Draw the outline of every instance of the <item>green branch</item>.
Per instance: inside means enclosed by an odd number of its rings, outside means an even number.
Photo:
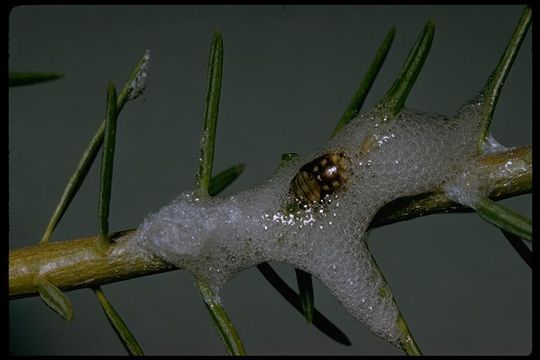
[[[207,283],[200,279],[197,279],[197,285],[203,298],[208,311],[210,314],[215,326],[218,330],[220,336],[229,354],[234,355],[246,355],[244,347],[236,329],[226,312],[221,303]]]
[[[61,78],[65,75],[64,74],[53,72],[10,72],[8,82],[10,87],[29,85],[31,85],[54,80]]]
[[[281,296],[299,312],[303,315],[305,312],[301,300],[301,294],[295,292],[278,274],[267,262],[257,265],[257,268],[267,281],[278,291]],[[335,341],[346,346],[352,345],[347,336],[335,325],[331,322],[321,313],[314,307],[313,312],[312,324],[322,332]]]
[[[174,270],[175,268],[156,257],[128,246],[129,239],[133,234],[133,230],[111,234],[110,238],[113,243],[107,253],[99,252],[95,246],[100,236],[37,245],[9,251],[9,298],[16,298],[34,296],[38,293],[34,278],[40,273],[63,291],[100,285],[152,274]],[[493,180],[494,188],[489,196],[493,201],[532,192],[532,147],[523,147],[495,154],[481,156],[482,168],[486,171],[485,176]],[[455,203],[447,198],[442,190],[397,200],[384,206],[376,215],[369,229],[433,214],[457,212],[472,212],[470,208]],[[511,172],[504,171],[507,161],[523,161],[525,165],[521,171]]]
[[[100,181],[99,200],[98,215],[100,228],[101,244],[103,248],[109,241],[109,215],[113,173],[114,155],[116,138],[117,108],[116,110],[117,99],[116,90],[113,84],[109,83],[107,95],[107,107],[105,125],[104,143],[102,155]]]
[[[201,142],[201,149],[199,165],[199,169],[197,175],[197,187],[201,196],[207,196],[209,191],[209,184],[212,172],[216,129],[222,78],[223,50],[223,45],[220,33],[216,32],[213,37],[209,59],[208,70],[208,84],[206,98],[206,103],[203,134]]]
[[[104,120],[91,140],[83,154],[74,172],[70,178],[47,226],[40,243],[47,243],[56,227],[85,179],[102,145],[105,131],[105,120]],[[148,65],[149,54],[148,50],[135,67],[129,79],[124,86],[117,100],[117,117],[126,102],[135,98],[137,94],[133,94],[133,86],[137,79],[143,75],[145,76],[146,69]]]
[[[480,197],[475,204],[475,210],[483,219],[501,229],[517,236],[532,243],[532,221],[524,216],[512,210],[485,197]]]
[[[235,180],[238,178],[245,168],[245,164],[239,164],[232,166],[220,173],[212,177],[209,183],[208,192],[209,196],[214,196],[218,194],[222,191]]]
[[[482,106],[483,126],[481,134],[478,140],[478,149],[482,149],[485,140],[488,134],[490,126],[497,103],[505,81],[508,75],[522,43],[526,35],[531,22],[532,10],[526,6],[509,43],[497,66],[490,76],[482,91]]]
[[[398,327],[402,333],[402,338],[398,346],[408,355],[415,355],[413,356],[423,355],[420,349],[416,343],[414,339],[402,314],[400,312],[397,319]]]
[[[532,250],[524,243],[522,239],[515,235],[504,230],[500,230],[513,248],[527,265],[532,269]]]
[[[143,351],[133,335],[122,319],[108,300],[100,287],[95,287],[93,290],[106,316],[121,342],[130,355],[144,355]]]
[[[378,106],[385,117],[391,118],[400,112],[404,105],[406,99],[420,72],[429,53],[434,34],[434,22],[428,21],[414,46],[407,57],[399,75],[383,98],[379,102]]]
[[[295,273],[297,281],[303,313],[308,323],[311,324],[313,323],[314,309],[314,296],[312,279],[312,275],[309,273],[295,267]]]
[[[216,32],[213,36],[208,65],[208,82],[204,123],[199,162],[199,169],[197,175],[197,188],[200,196],[207,196],[218,193],[237,177],[243,169],[243,166],[231,168],[220,174],[212,181],[212,172],[219,106],[222,78],[223,52],[223,43],[220,33]],[[228,352],[233,355],[246,355],[242,342],[234,325],[214,293],[204,279],[197,278],[197,286],[203,297],[206,306]]]
[[[342,128],[358,115],[363,104],[379,72],[390,49],[395,35],[395,29],[393,26],[387,33],[374,58],[360,85],[356,91],[333,132],[332,137],[341,131]]]

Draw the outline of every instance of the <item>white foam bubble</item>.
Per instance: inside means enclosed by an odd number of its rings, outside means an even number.
[[[132,239],[138,244],[168,262],[185,269],[206,280],[216,292],[238,271],[265,261],[277,261],[290,264],[313,274],[333,293],[350,313],[381,338],[397,344],[402,336],[396,324],[398,311],[392,296],[376,266],[366,245],[366,230],[374,215],[381,206],[397,198],[435,190],[441,186],[453,182],[448,188],[463,192],[463,181],[458,181],[476,155],[476,129],[479,129],[477,103],[465,107],[452,118],[437,114],[430,114],[414,110],[404,110],[392,121],[383,120],[373,111],[365,113],[353,120],[336,136],[314,153],[296,158],[280,166],[275,175],[265,184],[232,196],[199,199],[191,192],[184,193],[170,204],[145,219]],[[330,152],[343,152],[351,165],[348,180],[343,189],[329,196],[325,205],[290,208],[295,199],[290,193],[290,182],[303,164]]]
[[[491,133],[489,133],[485,140],[484,144],[483,145],[483,149],[484,153],[488,154],[491,153],[496,153],[506,151],[509,149],[507,148],[501,144],[495,139]]]

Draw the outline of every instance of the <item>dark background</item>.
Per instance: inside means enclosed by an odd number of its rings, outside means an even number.
[[[246,171],[225,193],[239,192],[265,180],[273,173],[283,152],[307,153],[326,141],[390,26],[396,26],[394,45],[364,107],[370,106],[387,90],[427,19],[435,20],[436,32],[430,55],[407,103],[409,107],[450,114],[480,89],[501,56],[522,11],[522,6],[31,6],[17,7],[10,13],[9,71],[58,71],[66,74],[62,80],[36,86],[13,88],[9,90],[9,189],[10,249],[37,244],[70,174],[104,116],[107,83],[112,80],[119,89],[146,48],[152,49],[148,86],[144,96],[126,105],[119,119],[110,223],[112,231],[136,227],[147,214],[160,208],[181,192],[194,187],[203,117],[209,47],[213,31],[222,31],[225,52],[224,73],[214,171],[220,171],[235,163],[246,163]],[[498,231],[474,214],[454,214],[427,217],[378,229],[371,233],[370,245],[421,348],[427,354],[526,354],[532,350],[532,293],[531,272]],[[355,321],[317,281],[316,306],[350,336],[352,347],[340,346],[312,327],[278,295],[254,268],[240,273],[223,291],[222,297],[249,354],[400,354],[399,350],[377,338]],[[148,354],[226,354],[189,273],[177,271],[103,286],[104,290]],[[74,320],[68,324],[35,297],[10,301],[10,351],[15,354],[125,354],[90,289],[68,292],[74,308]],[[529,31],[503,92],[491,127],[495,137],[506,147],[531,144],[532,94],[531,35]],[[96,163],[54,235],[54,241],[97,234],[98,167]],[[503,201],[510,207],[531,216],[531,195]],[[277,264],[277,268],[294,287],[293,267]]]

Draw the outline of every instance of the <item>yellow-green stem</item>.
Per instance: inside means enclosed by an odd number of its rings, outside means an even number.
[[[174,269],[157,258],[136,249],[126,246],[128,238],[132,235],[132,230],[111,235],[112,245],[105,253],[98,251],[96,246],[98,236],[74,240],[43,244],[9,251],[9,298],[34,296],[38,293],[33,280],[36,274],[40,273],[62,290],[94,286],[170,270]],[[490,195],[491,200],[498,200],[530,192],[532,188],[532,147],[528,146],[500,153],[483,156],[482,161],[485,166],[486,174],[494,180],[494,187]],[[420,195],[391,203],[380,210],[371,224],[371,228],[436,213],[461,212],[471,212],[470,208],[453,203],[441,191],[433,193]],[[503,170],[507,161],[523,161],[525,165],[522,171],[509,173]]]

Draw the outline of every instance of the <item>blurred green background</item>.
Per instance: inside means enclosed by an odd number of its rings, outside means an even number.
[[[181,192],[194,187],[204,107],[208,52],[213,31],[222,31],[225,52],[224,72],[214,172],[240,162],[247,165],[244,174],[225,192],[229,194],[254,186],[271,176],[284,152],[308,153],[327,140],[390,26],[396,26],[397,33],[389,55],[364,107],[370,107],[387,90],[426,21],[432,18],[437,26],[431,52],[406,106],[449,115],[478,92],[496,64],[522,12],[522,6],[273,6],[23,6],[12,9],[9,19],[9,71],[56,71],[66,73],[63,79],[41,85],[13,88],[9,91],[9,241],[10,249],[37,244],[70,174],[105,114],[106,86],[111,80],[120,88],[147,47],[152,53],[147,90],[141,98],[127,104],[119,118],[110,223],[112,231],[136,227],[148,213],[157,210]],[[372,231],[369,244],[424,354],[528,354],[532,349],[532,273],[499,232],[474,214],[430,216]],[[315,285],[316,306],[344,331],[354,344],[350,348],[337,344],[312,327],[278,295],[254,268],[240,273],[223,291],[222,297],[249,354],[401,354],[397,349],[372,335],[363,325],[355,321],[317,281]],[[104,290],[148,354],[226,354],[189,273],[179,271],[103,286]],[[12,354],[126,354],[90,290],[84,289],[67,293],[74,305],[74,320],[67,324],[36,297],[9,302],[9,341]],[[529,31],[500,99],[492,127],[495,138],[505,146],[528,145],[532,140],[532,39]],[[96,163],[54,235],[54,241],[97,234],[97,200],[99,167]],[[510,207],[531,216],[531,195],[505,201]],[[295,287],[293,267],[277,264],[280,273]]]

